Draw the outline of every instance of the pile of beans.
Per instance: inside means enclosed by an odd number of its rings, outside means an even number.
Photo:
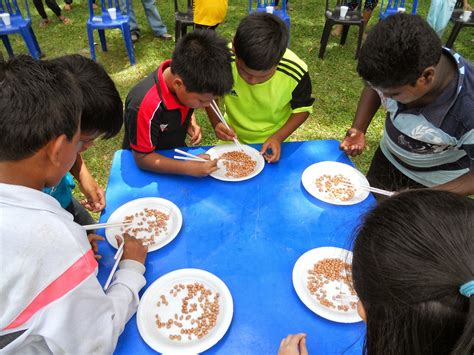
[[[328,297],[328,293],[325,289],[325,286],[332,282],[344,283],[350,291],[350,296],[356,296],[355,292],[352,287],[352,278],[351,265],[338,258],[325,258],[314,264],[312,269],[308,270],[307,283],[307,287],[311,295],[314,295],[320,304],[329,308],[336,309],[340,311],[348,312],[350,310],[355,310],[357,306],[357,302],[350,301],[348,302],[343,300],[342,295],[337,294],[330,299]],[[341,290],[341,287],[335,286],[336,290]]]
[[[131,235],[138,239],[142,240],[143,244],[150,245],[155,243],[155,237],[158,237],[162,231],[163,232],[167,230],[167,223],[170,217],[166,214],[156,209],[145,208],[143,212],[138,212],[134,214],[125,216],[123,223],[134,223],[128,226],[121,227],[122,237],[126,234]]]
[[[326,194],[328,199],[334,200],[347,201],[353,198],[355,195],[356,189],[352,186],[352,182],[347,178],[341,174],[333,175],[329,175],[325,174],[317,178],[315,182],[317,188],[319,192]]]
[[[228,177],[239,178],[245,177],[254,172],[257,162],[253,160],[250,156],[242,151],[232,151],[222,154],[217,160],[223,160],[223,163],[226,169],[226,174],[224,175]]]
[[[199,339],[208,334],[210,330],[216,326],[219,312],[219,293],[213,292],[200,283],[196,282],[192,284],[178,284],[173,286],[169,293],[173,298],[181,297],[181,311],[174,314],[174,318],[170,318],[165,321],[160,318],[159,314],[155,314],[157,329],[166,329],[175,331],[177,334],[169,334],[169,340],[180,341],[187,337],[188,342],[194,339]],[[167,307],[169,304],[165,295],[160,295],[160,299],[157,303],[157,307]]]

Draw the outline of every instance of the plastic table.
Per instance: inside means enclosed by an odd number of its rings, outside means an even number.
[[[164,274],[180,268],[197,268],[206,270],[216,275],[226,283],[232,294],[234,303],[234,316],[230,327],[225,336],[204,354],[276,354],[282,338],[291,333],[306,332],[308,349],[311,354],[360,354],[365,330],[364,323],[342,324],[326,320],[311,312],[299,299],[292,285],[292,269],[298,258],[306,251],[321,246],[334,246],[350,249],[354,228],[359,224],[363,214],[376,203],[371,194],[364,202],[349,206],[337,206],[325,203],[308,194],[301,184],[301,177],[305,168],[314,163],[329,160],[352,164],[345,154],[339,150],[337,140],[284,143],[280,162],[267,165],[257,177],[241,182],[223,182],[210,177],[200,178],[152,173],[140,170],[136,165],[130,151],[121,150],[116,152],[112,163],[106,195],[107,206],[101,217],[101,222],[106,221],[112,212],[126,202],[143,197],[161,197],[174,202],[182,210],[183,226],[177,237],[165,247],[149,254],[146,263],[147,286]],[[155,352],[140,337],[134,316],[127,325],[118,342],[115,354],[146,354]],[[99,250],[103,256],[99,265],[99,280],[103,284],[112,268],[114,249],[104,241]],[[207,147],[189,149],[194,154],[204,153]],[[172,150],[159,153],[172,156]]]

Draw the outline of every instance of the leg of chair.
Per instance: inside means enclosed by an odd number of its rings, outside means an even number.
[[[323,59],[325,51],[328,41],[333,22],[329,20],[326,20],[322,36],[320,41],[320,45],[319,58],[322,59]]]
[[[4,45],[10,58],[13,58],[14,56],[13,50],[11,46],[11,44],[7,35],[2,35],[1,37]]]
[[[343,28],[341,36],[340,45],[345,45],[349,30],[350,25],[343,25]]]
[[[179,38],[180,38],[181,30],[181,22],[177,20],[175,22],[175,42],[176,44]]]
[[[102,51],[106,52],[107,50],[106,40],[105,35],[105,30],[100,30],[100,29],[98,30],[99,34],[100,41],[101,43]]]
[[[28,27],[24,27],[20,29],[20,32],[31,55],[34,59],[39,60],[40,58],[40,54],[37,49],[32,38]]]
[[[131,65],[135,65],[136,64],[134,52],[133,45],[131,38],[130,28],[128,24],[124,24],[121,29],[127,51]]]
[[[453,45],[459,33],[462,26],[460,23],[456,22],[455,23],[450,34],[448,39],[446,43],[446,47],[451,48],[452,48]]]
[[[39,44],[32,28],[30,27],[29,26],[29,31],[31,35],[33,42],[38,52],[40,57],[44,56],[43,55],[43,52],[42,54]]]
[[[87,32],[89,44],[90,50],[91,59],[94,61],[96,61],[96,56],[94,42],[93,29],[89,26],[87,26]]]

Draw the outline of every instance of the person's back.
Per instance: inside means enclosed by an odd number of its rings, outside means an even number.
[[[103,291],[96,277],[97,263],[85,232],[54,198],[42,192],[43,187],[56,185],[73,164],[82,145],[79,126],[82,107],[82,95],[73,77],[61,68],[22,56],[6,62],[0,61],[0,109],[2,116],[0,123],[0,213],[2,220],[0,227],[0,266],[2,273],[0,284],[1,303],[0,338],[2,353],[8,354],[61,353],[111,353],[126,322],[136,310],[139,290],[145,285],[143,264],[147,250],[136,240],[126,240],[121,267],[107,293]]]
[[[234,81],[234,85],[230,94],[224,96],[225,118],[233,130],[228,129],[218,121],[217,117],[211,110],[207,109],[208,115],[215,130],[217,137],[225,141],[230,141],[236,136],[242,143],[263,143],[261,150],[268,162],[275,162],[279,160],[281,149],[281,143],[287,139],[307,118],[312,111],[313,102],[311,81],[308,72],[307,66],[297,55],[287,48],[289,37],[288,29],[283,21],[275,15],[264,13],[258,13],[247,16],[240,22],[232,43],[235,56],[232,66]]]

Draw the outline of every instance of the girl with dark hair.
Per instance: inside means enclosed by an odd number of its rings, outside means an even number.
[[[446,191],[424,190],[412,190],[386,200],[369,213],[357,234],[354,246],[352,267],[354,286],[359,298],[359,313],[367,325],[364,354],[473,354],[474,347],[474,201]],[[279,354],[307,354],[304,333],[289,336],[282,341]]]

